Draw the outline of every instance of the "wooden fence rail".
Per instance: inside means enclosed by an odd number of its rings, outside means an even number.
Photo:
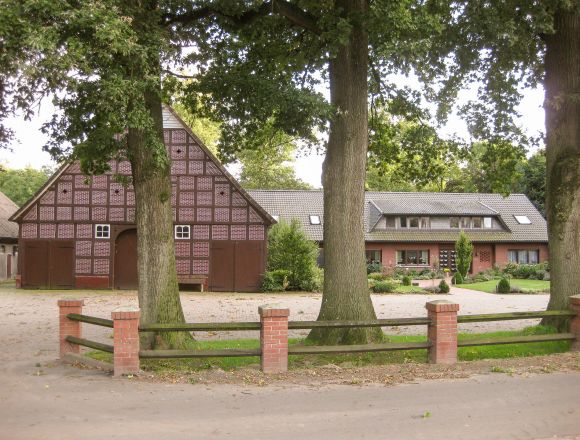
[[[203,358],[214,357],[260,357],[262,371],[269,373],[287,371],[288,355],[354,353],[427,349],[430,363],[454,363],[457,359],[457,348],[490,345],[555,341],[572,341],[572,350],[580,352],[580,295],[570,296],[570,310],[517,312],[492,314],[458,315],[459,305],[446,301],[433,301],[426,303],[427,317],[349,321],[288,321],[289,310],[270,305],[259,307],[260,322],[150,324],[139,326],[139,309],[118,309],[113,312],[111,320],[89,316],[82,314],[82,301],[72,300],[59,300],[60,324],[61,359],[68,353],[78,353],[80,345],[114,354],[114,374],[136,374],[139,370],[139,359]],[[359,345],[317,346],[288,345],[288,330],[323,328],[352,328],[406,326],[412,325],[428,325],[427,342],[388,343]],[[260,348],[252,349],[195,350],[139,350],[139,332],[200,331],[235,331],[260,330]],[[496,338],[480,338],[457,341],[457,324],[468,323],[541,318],[544,317],[572,318],[569,333]],[[109,345],[82,338],[81,323],[114,328],[114,345]]]

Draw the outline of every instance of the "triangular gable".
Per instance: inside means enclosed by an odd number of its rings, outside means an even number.
[[[232,205],[239,206],[250,205],[250,216],[259,216],[267,226],[276,222],[249,194],[248,194],[212,153],[175,112],[171,107],[163,105],[163,129],[173,129],[184,130],[196,142],[200,158],[206,155],[208,159],[206,172],[216,176],[223,175],[222,179],[233,186]],[[54,196],[49,189],[66,173],[76,173],[80,171],[78,161],[66,163],[60,167],[36,193],[33,197],[10,217],[11,221],[19,222],[23,220],[36,220],[35,212],[28,212],[38,202],[44,198]],[[122,174],[130,174],[130,164],[125,161],[113,167],[112,171]],[[182,171],[177,169],[182,163],[176,160],[171,167],[177,171]],[[165,140],[168,144],[167,132],[165,132]],[[97,180],[99,175],[92,178]]]

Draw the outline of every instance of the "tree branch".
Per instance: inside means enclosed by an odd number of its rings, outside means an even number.
[[[275,13],[285,18],[292,24],[301,27],[318,35],[322,32],[318,26],[316,18],[312,15],[304,11],[285,0],[271,0],[265,2],[257,9],[249,10],[238,16],[225,14],[221,11],[208,6],[182,13],[178,15],[168,14],[164,16],[164,23],[169,25],[178,23],[184,25],[193,24],[201,19],[213,16],[219,16],[226,19],[236,26],[244,26],[249,24],[258,18],[265,16],[271,13]]]

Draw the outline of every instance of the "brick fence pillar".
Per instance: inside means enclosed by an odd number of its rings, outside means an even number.
[[[80,353],[80,346],[76,344],[71,344],[65,340],[66,336],[70,335],[78,338],[82,338],[82,331],[81,322],[71,320],[66,316],[69,314],[82,314],[82,308],[84,304],[84,300],[58,300],[59,314],[59,334],[60,356],[62,360],[67,353]]]
[[[459,304],[454,303],[444,300],[438,300],[425,303],[428,311],[428,318],[432,321],[428,326],[428,340],[431,345],[429,349],[429,362],[437,364],[454,364],[457,360],[457,312],[459,309]]]
[[[570,308],[574,311],[576,315],[572,319],[570,325],[570,332],[576,334],[576,339],[572,343],[571,347],[571,351],[580,351],[580,295],[575,295],[570,297]]]
[[[140,309],[132,307],[121,307],[114,310],[111,315],[114,325],[114,352],[113,356],[114,372],[114,376],[120,376],[126,374],[136,374],[140,372],[139,349],[139,334],[138,330],[139,326]]]
[[[260,339],[261,353],[261,370],[265,373],[277,373],[286,372],[288,368],[288,323],[289,309],[279,307],[275,305],[266,305],[258,307],[261,321]]]

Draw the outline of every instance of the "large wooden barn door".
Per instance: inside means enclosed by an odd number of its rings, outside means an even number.
[[[213,291],[234,291],[234,242],[228,241],[215,241],[211,243],[210,254],[210,277],[209,288]]]
[[[43,241],[35,240],[25,242],[21,261],[23,262],[22,273],[22,287],[27,288],[49,288],[49,241]]]
[[[50,259],[51,263],[50,268],[50,286],[52,289],[59,288],[57,289],[74,288],[74,257],[75,249],[73,241],[52,241],[50,244]]]
[[[234,266],[235,270],[234,290],[237,292],[252,292],[260,290],[261,276],[263,271],[264,245],[263,241],[237,241],[235,248],[235,262]]]
[[[22,267],[23,279],[23,287],[28,288],[34,288],[67,289],[74,287],[74,243],[71,241],[53,241],[31,240],[24,243],[23,268]]]
[[[215,241],[211,243],[210,260],[210,279],[209,288],[213,291],[224,291],[247,292],[259,291],[261,278],[264,266],[264,243],[255,241]]]
[[[136,229],[131,229],[121,232],[118,236],[115,243],[114,283],[115,289],[130,290],[138,289],[137,245],[137,233]]]

